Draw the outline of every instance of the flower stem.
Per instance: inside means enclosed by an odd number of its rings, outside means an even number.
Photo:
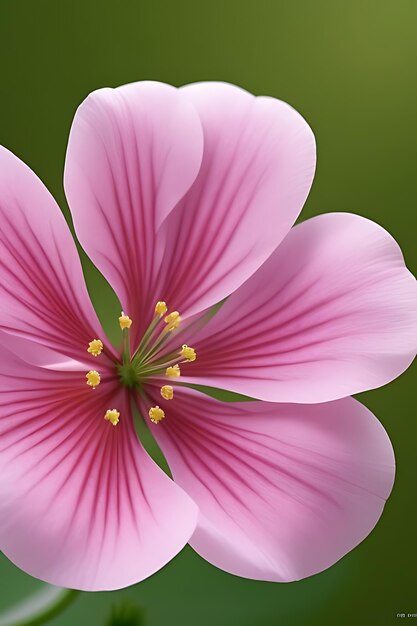
[[[77,596],[79,592],[75,590],[65,589],[53,586],[45,583],[42,588],[18,604],[12,607],[2,614],[0,614],[0,626],[41,626],[62,612]]]
[[[136,370],[137,375],[139,378],[143,378],[149,376],[159,373],[163,374],[165,369],[170,366],[174,365],[178,363],[178,357],[171,360],[160,363],[154,366],[152,363],[141,367]]]
[[[153,319],[150,325],[146,331],[133,357],[134,360],[139,361],[147,348],[148,344],[148,341],[153,333],[157,325],[161,318],[161,316],[157,315]]]
[[[130,363],[130,348],[129,331],[126,327],[122,332],[123,340],[123,364],[125,365]]]

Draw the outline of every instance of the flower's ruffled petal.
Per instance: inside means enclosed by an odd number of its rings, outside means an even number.
[[[197,361],[186,366],[183,371],[188,381],[226,389],[268,401],[312,403],[333,400],[383,385],[396,377],[408,367],[415,356],[417,345],[417,283],[406,267],[398,245],[384,229],[369,220],[350,214],[325,214],[307,221],[295,227],[268,261],[238,291],[233,294],[207,326],[192,340],[198,354]]]
[[[181,88],[181,94],[192,102],[199,113],[204,132],[204,152],[202,165],[195,183],[164,224],[167,237],[167,244],[158,280],[158,292],[169,305],[187,315],[198,312],[220,301],[238,287],[264,262],[285,236],[297,217],[306,199],[313,179],[315,167],[315,142],[313,134],[305,120],[286,103],[267,97],[255,97],[242,89],[225,83],[198,83]]]
[[[116,589],[140,581],[155,572],[171,559],[189,539],[195,527],[197,510],[192,500],[161,471],[137,441],[126,392],[118,388],[118,381],[106,376],[95,391],[86,386],[84,372],[58,371],[32,366],[0,347],[0,544],[3,552],[18,566],[30,574],[56,585],[86,590]],[[120,422],[116,427],[103,419],[106,409],[120,410]]]
[[[26,165],[4,147],[0,148],[0,329],[7,333],[24,337],[75,359],[88,358],[87,349],[89,340],[105,337],[89,298],[75,244],[60,209],[44,185]]]
[[[166,417],[152,431],[167,459],[175,481],[184,488],[199,506],[199,522],[190,543],[201,556],[222,569],[243,577],[273,581],[293,581],[312,575],[330,566],[361,542],[374,527],[380,516],[393,484],[395,465],[391,443],[381,424],[364,406],[350,398],[317,405],[276,404],[263,402],[223,403],[193,391],[176,389],[173,401],[158,403],[165,409]]]
[[[107,88],[92,92],[80,106],[74,118],[69,140],[65,169],[65,188],[72,214],[77,235],[86,252],[108,280],[116,292],[124,309],[135,321],[131,331],[138,339],[158,297],[152,289],[152,278],[164,243],[162,234],[155,238],[158,227],[193,183],[201,164],[203,149],[203,135],[198,115],[193,106],[173,87],[161,83],[144,81],[113,89]]]

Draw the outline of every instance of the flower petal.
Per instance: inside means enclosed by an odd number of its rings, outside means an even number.
[[[393,484],[395,465],[391,444],[381,424],[364,406],[350,398],[319,405],[274,404],[265,402],[223,403],[195,392],[175,389],[175,399],[165,406],[166,418],[151,429],[168,461],[175,481],[184,488],[199,506],[200,514],[197,528],[189,543],[201,556],[218,567],[239,576],[270,581],[293,581],[312,575],[330,566],[361,542],[374,527],[380,516]]]
[[[193,186],[166,221],[167,244],[158,280],[159,292],[172,308],[180,310],[182,314],[191,315],[219,302],[244,282],[268,257],[285,236],[301,210],[312,184],[315,166],[315,142],[313,134],[305,120],[286,103],[267,97],[258,97],[230,84],[209,82],[190,85],[180,89],[181,94],[193,103],[200,116],[204,132],[204,154],[201,169]]]
[[[383,385],[396,377],[407,368],[415,356],[417,339],[417,283],[406,267],[399,246],[384,229],[372,222],[356,215],[339,213],[322,215],[294,227],[279,248],[256,274],[232,295],[208,325],[192,340],[198,354],[198,360],[183,369],[188,381],[223,388],[268,401],[309,403],[333,400]]]
[[[134,320],[132,331],[138,340],[158,298],[151,288],[152,275],[164,242],[161,233],[156,241],[158,227],[193,183],[200,167],[203,149],[203,139],[201,125],[194,107],[173,87],[161,83],[144,81],[113,89],[106,88],[93,92],[80,106],[75,116],[70,135],[65,168],[65,187],[78,237],[86,252],[108,280],[118,295],[124,309]]]
[[[0,329],[13,335],[19,335],[76,359],[88,357],[86,350],[92,338],[105,336],[89,298],[76,248],[64,218],[55,201],[39,179],[25,164],[5,148],[0,148]]]
[[[0,331],[0,345],[8,350],[25,362],[34,365],[46,368],[57,369],[62,369],[66,371],[73,369],[79,372],[82,367],[86,372],[90,365],[87,352],[86,357],[83,361],[77,361],[38,343],[6,332]],[[109,372],[109,362],[106,360],[104,364],[104,369]]]
[[[0,544],[3,552],[18,566],[30,574],[56,585],[86,590],[109,590],[127,586],[148,577],[172,558],[188,540],[195,527],[197,510],[190,498],[163,473],[144,451],[137,440],[125,391],[118,389],[118,382],[107,376],[96,390],[89,389],[85,383],[84,372],[68,371],[55,371],[26,364],[4,348],[0,348]],[[120,410],[120,423],[115,427],[103,419],[106,409]]]

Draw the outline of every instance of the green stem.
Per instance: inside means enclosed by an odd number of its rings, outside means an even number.
[[[154,374],[161,373],[162,376],[165,372],[166,368],[178,364],[178,358],[159,364],[154,367],[153,364],[148,366],[144,366],[136,370],[137,375],[140,379]]]
[[[155,366],[159,366],[159,364],[162,368],[164,364],[168,361],[176,360],[177,361],[181,358],[180,351],[176,350],[172,352],[163,356],[158,359],[154,360],[147,360],[142,362],[142,366],[147,366],[149,365],[153,367]]]
[[[132,360],[139,361],[147,348],[149,339],[153,333],[162,316],[157,315],[152,321],[144,335],[134,355]]]
[[[122,332],[123,340],[123,361],[124,365],[129,364],[130,362],[130,348],[129,331],[126,327]]]
[[[18,604],[0,615],[0,626],[41,626],[59,614],[74,601],[79,592],[75,590],[65,589],[46,584],[42,588]]]
[[[140,361],[143,362],[149,361],[161,348],[164,343],[176,332],[177,328],[174,328],[167,324],[160,333],[156,339],[151,349],[148,350],[145,354],[141,353],[140,357]],[[137,361],[138,357],[136,356],[134,360]]]

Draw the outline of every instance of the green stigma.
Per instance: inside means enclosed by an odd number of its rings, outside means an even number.
[[[125,363],[123,364],[117,364],[117,368],[121,383],[125,386],[129,388],[135,388],[138,384],[138,377],[135,368],[132,363]]]

